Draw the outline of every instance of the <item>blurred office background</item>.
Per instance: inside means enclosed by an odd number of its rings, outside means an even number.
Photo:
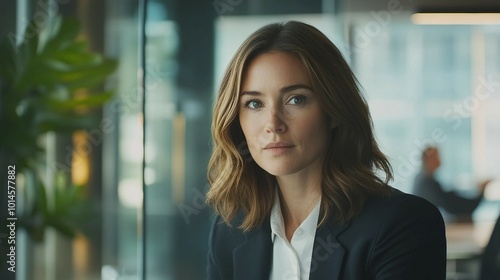
[[[370,106],[377,137],[384,152],[390,157],[395,173],[393,186],[406,192],[411,192],[413,178],[420,169],[420,152],[427,144],[439,145],[443,163],[437,176],[451,188],[473,196],[478,179],[496,178],[487,190],[486,198],[474,213],[474,223],[480,225],[463,240],[458,236],[458,251],[471,252],[462,259],[477,260],[477,254],[487,240],[492,223],[498,217],[500,208],[500,22],[498,14],[491,20],[485,17],[470,22],[456,17],[446,22],[430,23],[412,15],[418,12],[500,12],[499,1],[362,0],[288,0],[188,0],[105,0],[8,0],[0,3],[0,34],[19,34],[28,21],[58,15],[78,18],[82,26],[81,38],[89,41],[89,48],[118,60],[118,68],[104,86],[116,89],[116,97],[95,115],[106,124],[107,129],[97,126],[93,133],[78,132],[71,136],[52,135],[45,141],[53,161],[69,165],[68,158],[83,157],[81,165],[66,171],[87,188],[86,193],[100,205],[100,210],[87,234],[69,240],[52,229],[47,229],[44,241],[36,244],[19,230],[17,280],[101,279],[106,280],[131,279],[204,279],[208,232],[212,214],[203,202],[207,188],[206,167],[211,149],[210,128],[212,102],[224,69],[236,49],[249,34],[266,23],[293,19],[308,22],[323,31],[341,50],[357,75]],[[461,261],[461,254],[449,261],[449,279],[474,279],[478,267]],[[80,146],[87,146],[86,152],[77,152]]]

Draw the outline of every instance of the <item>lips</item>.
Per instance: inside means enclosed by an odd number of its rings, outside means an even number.
[[[274,143],[270,143],[265,146],[264,151],[270,152],[273,156],[279,156],[284,154],[288,152],[293,148],[294,148],[294,145],[282,142],[276,142]]]
[[[292,148],[293,146],[294,145],[282,142],[274,142],[276,143],[271,143],[267,144],[264,148],[266,150],[270,149],[287,148]]]

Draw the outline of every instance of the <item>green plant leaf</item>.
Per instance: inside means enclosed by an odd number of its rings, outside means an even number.
[[[8,38],[0,38],[0,79],[1,87],[0,85],[1,95],[5,94],[8,89],[12,87],[12,82],[15,78],[17,70],[16,68],[17,64],[15,55],[11,43]]]
[[[48,25],[48,27],[41,32],[40,36],[44,38],[44,42],[40,46],[38,52],[42,54],[49,54],[52,52],[56,52],[66,47],[72,43],[77,37],[79,32],[80,26],[79,22],[73,18],[66,18],[64,19],[58,16],[53,19]]]
[[[60,112],[66,111],[73,110],[80,107],[87,107],[85,108],[100,106],[104,104],[113,97],[114,93],[109,91],[105,92],[94,93],[84,97],[76,99],[62,100],[51,99],[46,101],[47,106],[52,110]]]
[[[17,76],[14,82],[14,88],[16,92],[23,91],[35,85],[25,82],[26,78],[30,76],[32,69],[33,64],[35,64],[37,56],[37,48],[39,40],[38,34],[39,30],[35,22],[31,21],[28,25],[23,36],[23,40],[19,44],[15,50],[16,62],[16,70]]]
[[[99,57],[98,64],[89,65],[80,67],[62,74],[60,77],[61,81],[65,83],[70,90],[75,90],[83,88],[95,86],[103,82],[105,78],[115,71],[117,65],[116,61],[109,59]]]
[[[69,221],[63,217],[57,216],[51,216],[47,222],[47,226],[51,226],[57,230],[60,233],[64,235],[69,238],[74,238],[76,235],[76,230],[74,225]]]
[[[46,190],[44,185],[41,181],[37,181],[35,182],[36,194],[36,206],[34,210],[43,216],[47,216],[47,215],[49,211],[47,205],[47,195]],[[36,214],[38,213],[33,213]]]
[[[38,54],[42,52],[47,48],[47,44],[49,44],[49,41],[56,37],[63,23],[63,18],[60,16],[56,16],[51,19],[45,27],[44,29],[39,32],[39,44],[37,50]]]
[[[97,118],[87,113],[81,113],[80,107],[89,108],[101,106],[113,96],[112,91],[105,91],[98,89],[109,75],[116,71],[117,62],[87,49],[87,42],[77,39],[79,31],[79,22],[74,19],[56,17],[42,29],[35,22],[31,22],[22,36],[19,44],[12,43],[18,39],[15,34],[0,38],[0,126],[9,128],[8,134],[0,136],[0,150],[8,152],[8,156],[16,159],[16,166],[25,172],[34,174],[39,164],[38,157],[45,150],[37,144],[40,136],[49,131],[60,133],[70,133],[80,129],[93,129],[97,124]],[[27,210],[20,219],[20,224],[28,230],[30,236],[37,241],[43,240],[44,229],[49,226],[70,237],[74,236],[80,225],[89,217],[88,212],[92,203],[83,195],[84,188],[78,188],[63,180],[58,181],[54,193],[55,199],[52,208],[48,207],[46,190],[40,178],[36,177],[31,185]],[[82,98],[76,91],[81,89],[89,93]]]
[[[52,112],[40,112],[38,116],[38,121],[41,132],[44,133],[49,131],[68,132],[72,132],[79,129],[92,129],[98,122],[97,117],[86,115],[80,115],[82,116],[68,114],[64,115],[59,114]]]

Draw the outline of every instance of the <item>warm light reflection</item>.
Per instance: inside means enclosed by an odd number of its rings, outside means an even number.
[[[184,192],[185,164],[185,135],[186,121],[184,116],[180,113],[175,116],[173,123],[173,127],[174,133],[173,138],[172,161],[172,185],[173,199],[178,203],[182,203],[184,200]]]
[[[78,186],[85,185],[89,182],[90,172],[90,155],[92,152],[93,146],[89,143],[85,134],[82,130],[73,134],[73,139],[72,162],[72,168],[71,173],[73,185],[74,184]]]
[[[80,279],[84,279],[89,269],[90,244],[88,240],[85,236],[81,235],[77,235],[73,240],[72,244],[73,252],[72,257],[73,261],[73,265],[74,271],[76,278]]]
[[[416,13],[411,16],[411,19],[414,24],[431,25],[489,25],[500,24],[500,13]]]

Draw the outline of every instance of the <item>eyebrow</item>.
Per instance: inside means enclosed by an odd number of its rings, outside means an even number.
[[[309,86],[302,84],[294,84],[296,85],[292,85],[284,87],[280,89],[280,93],[282,94],[299,89],[307,89],[311,91],[312,91],[312,88]],[[255,96],[262,95],[262,93],[258,91],[244,91],[239,94],[241,95],[248,95]]]

